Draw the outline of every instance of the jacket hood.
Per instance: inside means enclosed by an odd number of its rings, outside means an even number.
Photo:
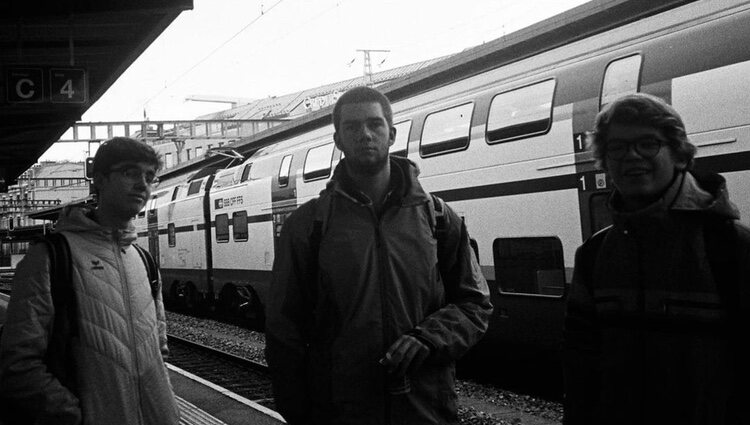
[[[134,225],[132,221],[129,222],[127,228],[121,229],[113,228],[109,228],[102,226],[93,219],[93,209],[78,207],[71,207],[69,206],[62,209],[54,232],[89,233],[103,239],[117,241],[119,245],[124,246],[132,244],[137,238],[137,233]]]
[[[656,216],[665,214],[669,211],[697,212],[725,219],[739,219],[739,210],[729,199],[725,177],[714,173],[700,174],[689,172],[684,172],[679,174],[661,199],[641,210],[633,212],[624,212],[618,207],[621,205],[620,194],[615,191],[610,201],[610,206],[616,218],[628,218],[640,216]]]
[[[409,159],[397,156],[390,156],[391,174],[400,182],[399,187],[393,188],[400,192],[401,202],[403,206],[419,204],[426,202],[429,198],[418,179],[420,171],[417,165]],[[333,174],[324,191],[337,191],[349,195],[351,185],[347,183],[350,180],[345,167],[346,158],[343,158],[336,167]]]

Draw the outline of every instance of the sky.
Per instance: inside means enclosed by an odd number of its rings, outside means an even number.
[[[194,0],[194,8],[181,13],[82,117],[82,122],[139,121],[146,117],[151,120],[190,120],[204,114],[229,109],[228,104],[187,101],[188,96],[205,96],[256,99],[291,93],[363,75],[363,49],[389,51],[371,53],[372,72],[378,72],[458,52],[495,39],[585,3],[581,0],[467,0],[463,1],[421,0]],[[39,160],[83,160],[87,155],[88,143],[55,143]]]

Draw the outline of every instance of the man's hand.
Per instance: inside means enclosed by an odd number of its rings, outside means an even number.
[[[396,341],[391,346],[385,356],[379,362],[388,368],[388,372],[395,376],[399,377],[404,376],[407,372],[411,372],[415,371],[419,368],[430,353],[430,348],[418,339],[410,335],[403,335]]]

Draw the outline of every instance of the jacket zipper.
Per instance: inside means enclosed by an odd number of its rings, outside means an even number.
[[[130,331],[130,336],[131,348],[133,353],[135,366],[135,375],[133,379],[135,383],[135,390],[137,395],[138,407],[138,419],[139,423],[143,423],[142,408],[142,398],[140,386],[140,371],[138,353],[138,348],[135,342],[135,330],[133,320],[132,304],[130,298],[130,287],[125,270],[123,257],[124,253],[117,240],[114,243],[115,255],[118,260],[118,271],[121,277],[121,281],[123,286],[123,298],[125,303],[125,307],[127,311],[128,327]]]
[[[387,351],[388,347],[386,343],[388,337],[389,323],[386,316],[387,298],[386,285],[383,278],[388,274],[384,273],[386,256],[384,250],[384,245],[382,239],[381,221],[376,212],[372,204],[367,207],[373,220],[375,236],[376,249],[378,257],[378,280],[380,289],[381,309],[381,323],[383,324],[382,337],[384,345],[383,348],[383,356]],[[383,391],[385,404],[384,415],[384,424],[391,424],[392,409],[391,398],[388,389],[388,375],[387,368],[383,368],[384,381]]]

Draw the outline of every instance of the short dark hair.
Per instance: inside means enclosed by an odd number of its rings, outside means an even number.
[[[153,148],[147,144],[128,137],[115,137],[102,143],[99,147],[95,155],[92,166],[92,174],[106,174],[111,171],[112,166],[118,163],[129,161],[136,162],[143,162],[151,164],[155,166],[158,171],[161,167],[162,163],[159,156]]]
[[[339,97],[334,107],[332,117],[335,131],[339,131],[339,122],[341,118],[341,107],[346,104],[376,102],[380,104],[389,127],[393,127],[393,116],[390,102],[387,97],[378,90],[365,86],[358,86],[347,91]]]
[[[629,125],[641,125],[651,127],[661,131],[667,139],[667,143],[676,160],[687,163],[686,170],[692,167],[697,148],[689,142],[683,121],[675,109],[660,98],[643,93],[636,93],[621,97],[605,107],[596,117],[594,130],[588,134],[588,142],[592,148],[595,159],[598,167],[606,170],[605,159],[606,147],[610,125],[614,123]]]

